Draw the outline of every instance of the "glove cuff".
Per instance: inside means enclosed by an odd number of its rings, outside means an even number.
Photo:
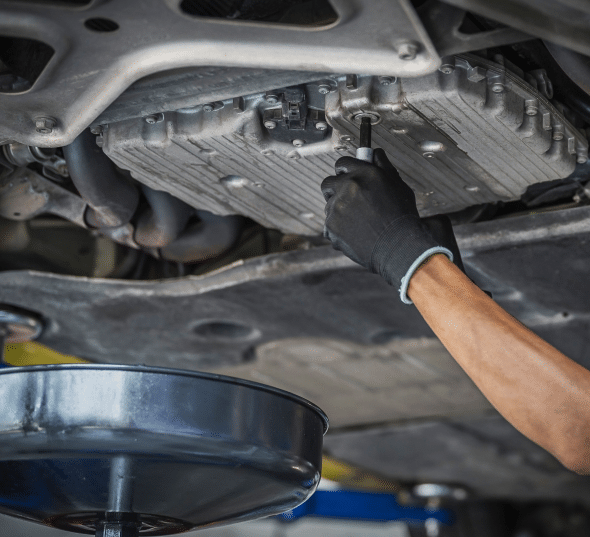
[[[373,247],[371,258],[371,270],[379,274],[391,285],[398,289],[403,303],[408,304],[414,304],[407,296],[407,290],[411,277],[421,264],[429,257],[437,253],[444,253],[453,262],[453,254],[449,249],[439,245],[422,223],[419,216],[411,215],[406,215],[388,224],[387,228],[383,231]]]

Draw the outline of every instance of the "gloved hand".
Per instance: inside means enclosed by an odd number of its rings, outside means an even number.
[[[334,248],[340,250],[351,259],[375,273],[379,274],[399,291],[402,303],[413,304],[406,294],[410,279],[419,266],[435,253],[444,253],[464,271],[450,221],[447,216],[441,215],[422,220],[417,210],[415,196],[411,188],[402,180],[394,166],[390,163],[382,149],[375,149],[373,165],[350,157],[343,157],[336,162],[336,176],[330,176],[323,181],[321,188],[327,202],[324,236],[330,239]]]

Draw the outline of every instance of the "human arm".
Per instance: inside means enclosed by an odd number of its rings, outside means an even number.
[[[554,455],[568,468],[582,474],[590,474],[590,372],[568,358],[537,336],[504,310],[473,283],[464,273],[450,224],[451,241],[441,235],[433,236],[418,215],[414,194],[380,150],[375,150],[377,167],[346,157],[336,163],[336,175],[325,180],[321,187],[327,202],[325,234],[336,248],[361,265],[380,275],[394,287],[405,304],[414,304],[447,349],[497,410],[522,433]],[[431,255],[437,246],[446,246],[441,251],[444,255]]]
[[[444,255],[433,255],[411,278],[408,290],[408,295],[425,320],[449,352],[495,408],[519,431],[552,454],[571,470],[584,475],[590,475],[590,372],[563,354],[539,337],[508,313],[469,280],[465,274]]]

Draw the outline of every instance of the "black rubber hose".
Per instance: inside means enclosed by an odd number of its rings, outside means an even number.
[[[157,191],[142,184],[142,190],[150,206],[148,210],[142,214],[137,223],[134,240],[138,245],[148,248],[162,248],[174,241],[185,228],[190,218],[194,214],[195,210],[184,202],[163,191]]]
[[[240,216],[220,216],[204,211],[195,211],[201,221],[188,227],[176,240],[160,250],[162,257],[169,260],[184,263],[192,263],[206,261],[219,256],[233,246],[239,237],[244,225],[244,218]]]
[[[92,228],[119,227],[125,225],[131,220],[137,208],[139,200],[139,193],[137,188],[126,179],[117,175],[115,167],[113,163],[96,144],[96,138],[89,130],[85,130],[69,145],[63,148],[64,155],[72,181],[82,197],[88,204],[85,216],[86,223]]]

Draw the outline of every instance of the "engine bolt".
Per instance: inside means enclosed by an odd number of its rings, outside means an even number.
[[[343,142],[351,142],[353,139],[353,137],[349,135],[343,135],[345,136],[341,136],[340,140]]]
[[[295,147],[302,147],[305,143],[305,141],[300,139],[296,139],[292,142]]]
[[[346,151],[347,149],[347,147],[345,146],[336,146],[333,148],[337,151]]]
[[[559,124],[555,124],[553,130],[553,134],[552,136],[553,140],[558,141],[562,140],[564,137],[564,129],[563,125]]]
[[[526,100],[525,101],[525,111],[526,115],[533,116],[537,115],[538,109],[538,103],[536,99],[528,99]]]
[[[328,126],[329,125],[325,122],[317,122],[316,125],[315,124],[317,130],[323,131],[327,130]]]
[[[454,72],[455,68],[453,65],[449,64],[445,64],[440,67],[440,71],[444,74],[449,75],[447,74],[451,74]]]
[[[318,87],[318,92],[323,95],[325,95],[331,92],[331,88],[330,85],[326,84],[320,84]]]
[[[270,130],[275,129],[277,125],[275,124],[277,123],[271,120],[268,120],[264,122],[264,127]]]
[[[34,119],[36,131],[41,134],[50,134],[56,126],[58,122],[54,118],[48,117],[38,117]]]
[[[386,86],[393,84],[397,81],[397,77],[385,76],[379,76],[378,78],[381,85]]]
[[[433,152],[424,152],[423,155],[425,158],[429,158],[430,159],[435,157],[435,153]]]
[[[102,124],[97,126],[95,126],[90,129],[90,132],[95,135],[99,135],[102,134],[103,130]]]
[[[415,42],[408,41],[410,42],[404,42],[398,45],[397,49],[398,51],[398,56],[400,60],[406,61],[410,61],[415,59],[419,50],[419,45]]]
[[[207,104],[203,105],[203,110],[206,112],[210,112],[214,110],[214,106],[211,104]]]
[[[274,94],[268,94],[263,98],[270,104],[276,104],[278,101],[279,100],[278,95]]]
[[[469,186],[465,186],[464,189],[469,192],[477,192],[479,191],[479,187],[475,185],[467,185]]]
[[[494,83],[491,87],[491,91],[495,93],[500,93],[504,91],[504,85],[501,83]]]
[[[151,125],[154,124],[158,123],[164,120],[164,115],[161,113],[157,114],[147,115],[144,119],[147,123]]]

